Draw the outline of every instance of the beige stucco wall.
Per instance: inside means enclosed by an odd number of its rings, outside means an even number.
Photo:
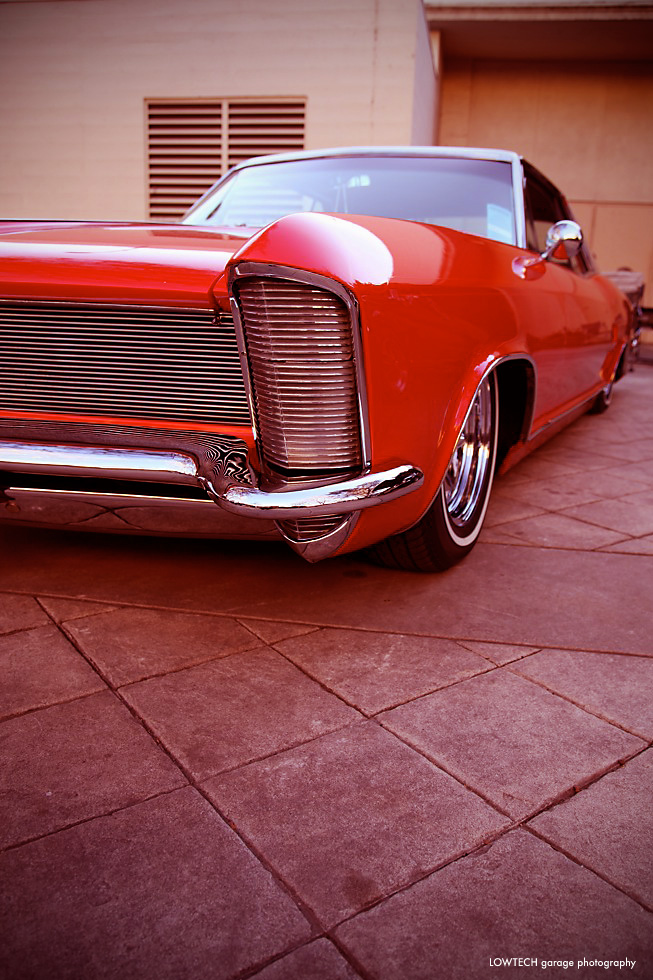
[[[282,0],[89,0],[0,3],[0,217],[140,219],[146,215],[144,100],[158,98],[307,97],[306,148],[338,144],[433,143],[435,86],[427,29],[421,0]]]
[[[613,269],[625,264],[643,273],[648,284],[646,303],[653,306],[653,65],[649,63],[494,61],[453,61],[445,65],[442,84],[439,142],[454,145],[500,146],[519,151],[555,182],[568,197],[602,269]]]

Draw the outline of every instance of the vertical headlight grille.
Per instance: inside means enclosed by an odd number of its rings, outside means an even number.
[[[352,320],[348,306],[340,297],[329,291],[304,282],[266,277],[247,276],[233,283],[243,327],[260,449],[264,464],[283,473],[313,474],[353,470],[361,465],[361,439]]]

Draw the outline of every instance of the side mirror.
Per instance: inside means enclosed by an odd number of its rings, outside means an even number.
[[[544,264],[550,257],[564,260],[573,258],[579,251],[583,242],[583,234],[580,226],[577,222],[567,219],[557,222],[548,229],[546,240],[546,250],[534,258],[519,256],[513,260],[512,267],[514,274],[523,279],[535,279],[544,274]]]
[[[548,229],[546,240],[546,249],[542,256],[543,260],[552,257],[562,259],[572,258],[577,254],[583,244],[583,235],[580,225],[574,221],[566,219],[556,223]]]

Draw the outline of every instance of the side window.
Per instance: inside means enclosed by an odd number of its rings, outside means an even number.
[[[527,244],[530,249],[541,252],[546,248],[546,236],[550,227],[558,221],[568,217],[560,196],[533,176],[527,176],[525,191],[527,223]]]
[[[527,248],[540,253],[545,250],[547,233],[550,227],[558,221],[572,217],[564,199],[554,186],[543,179],[535,172],[525,171],[525,199]],[[590,265],[584,246],[573,260],[553,260],[556,264],[566,266],[581,274],[588,272]]]

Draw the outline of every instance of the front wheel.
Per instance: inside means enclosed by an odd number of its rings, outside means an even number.
[[[480,533],[488,504],[496,460],[499,406],[497,385],[495,375],[491,373],[480,385],[468,412],[441,486],[430,508],[417,524],[405,532],[392,536],[369,550],[373,559],[388,567],[427,572],[444,570],[462,560],[472,548]]]

